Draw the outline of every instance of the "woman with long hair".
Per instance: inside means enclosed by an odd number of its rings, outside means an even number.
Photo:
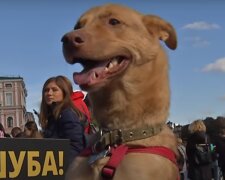
[[[85,118],[81,112],[75,107],[73,102],[71,98],[73,91],[72,85],[69,79],[64,76],[55,76],[57,77],[52,77],[47,80],[44,84],[42,91],[42,98],[40,110],[40,124],[42,128],[44,138],[55,138],[70,139],[70,154],[69,156],[71,160],[79,154],[85,147],[84,128],[81,121],[85,121]]]

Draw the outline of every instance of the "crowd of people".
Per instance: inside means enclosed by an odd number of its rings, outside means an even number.
[[[38,129],[38,127],[35,121],[29,121],[25,123],[24,128],[25,129],[20,129],[22,128],[15,126],[17,127],[13,127],[10,133],[10,134],[5,132],[5,130],[1,122],[0,125],[0,138],[43,138],[42,134],[41,133]]]
[[[84,96],[81,94],[73,92],[72,84],[69,79],[64,76],[58,76],[54,77],[51,77],[45,81],[42,90],[42,98],[40,108],[40,113],[38,114],[39,124],[42,127],[40,131],[35,121],[27,121],[23,130],[19,127],[14,127],[9,135],[6,133],[2,124],[0,122],[0,138],[10,137],[13,138],[45,138],[70,139],[70,150],[69,159],[71,160],[83,151],[87,145],[85,134],[90,133],[90,113],[88,108],[83,100]],[[189,134],[188,139],[184,140],[178,137],[178,150],[179,154],[177,160],[178,167],[180,172],[180,180],[218,180],[225,179],[225,122],[223,127],[221,127],[219,133],[211,137],[207,133],[205,123],[201,120],[195,120],[188,126]]]
[[[178,162],[180,173],[181,180],[220,180],[225,179],[225,121],[223,127],[220,127],[219,133],[213,136],[210,136],[207,134],[206,127],[203,121],[199,119],[194,121],[188,126],[189,134],[188,138],[187,138],[186,142],[182,142],[182,140],[178,137],[178,149],[179,155]]]
[[[78,92],[73,92],[72,84],[68,78],[64,76],[58,76],[54,77],[51,77],[45,81],[42,90],[42,98],[40,108],[40,113],[38,114],[39,120],[38,124],[42,127],[40,131],[35,121],[27,121],[22,130],[20,127],[13,127],[10,134],[7,134],[2,124],[0,122],[0,137],[23,138],[48,138],[65,139],[69,139],[70,143],[69,160],[71,160],[79,154],[86,146],[85,132],[87,134],[90,130],[89,124],[90,120],[90,114],[87,107],[82,98],[84,97]]]

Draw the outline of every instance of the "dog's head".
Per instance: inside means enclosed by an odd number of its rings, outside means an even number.
[[[152,15],[143,15],[129,8],[113,4],[109,4],[102,6],[93,8],[82,15],[72,31],[66,34],[62,37],[64,57],[68,63],[72,64],[77,63],[81,63],[84,69],[78,73],[74,73],[74,80],[83,90],[92,91],[107,86],[108,83],[117,82],[129,75],[129,69],[132,67],[142,66],[151,61],[156,59],[163,50],[160,44],[160,40],[164,41],[170,49],[175,49],[177,45],[175,30],[173,28],[170,24],[159,17]],[[132,73],[138,73],[135,75],[140,76],[141,72],[133,70]],[[135,81],[135,79],[130,79],[130,81]],[[150,67],[148,71],[152,71]]]

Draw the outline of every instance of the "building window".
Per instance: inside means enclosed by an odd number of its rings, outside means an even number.
[[[13,127],[13,118],[12,117],[8,117],[7,120],[7,124],[8,128]]]
[[[13,100],[12,93],[7,93],[5,94],[6,100],[6,106],[13,106]]]
[[[4,85],[6,86],[4,87],[8,88],[12,88],[12,84],[10,83],[8,83]]]

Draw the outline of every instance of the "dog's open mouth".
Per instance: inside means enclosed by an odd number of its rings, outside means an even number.
[[[89,60],[83,59],[76,60],[75,59],[76,63],[80,63],[83,67],[84,69],[79,73],[75,72],[73,75],[74,79],[74,82],[84,89],[101,83],[106,82],[107,79],[114,77],[114,76],[119,74],[124,71],[127,67],[130,61],[129,60],[126,56],[117,56],[104,61]]]

